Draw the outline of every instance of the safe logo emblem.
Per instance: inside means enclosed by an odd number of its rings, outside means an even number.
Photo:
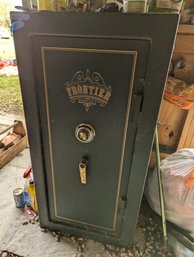
[[[83,71],[79,71],[75,73],[71,81],[66,83],[65,82],[65,87],[71,102],[73,103],[77,102],[84,105],[86,111],[88,111],[90,107],[94,106],[97,102],[101,107],[104,107],[108,102],[111,96],[112,92],[112,87],[106,85],[103,78],[100,74],[96,72],[90,73],[89,69],[87,69],[85,73]]]

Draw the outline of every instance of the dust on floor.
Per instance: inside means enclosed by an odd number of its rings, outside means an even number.
[[[129,249],[101,243],[81,237],[76,237],[72,235],[63,234],[53,231],[42,230],[39,225],[38,219],[32,222],[28,222],[24,213],[19,209],[15,207],[13,196],[13,188],[24,187],[23,173],[31,164],[29,149],[25,149],[2,169],[0,169],[0,194],[1,198],[0,205],[0,256],[4,257],[8,256],[31,257],[109,257],[141,257],[175,256],[169,248],[167,254],[163,248],[162,234],[159,228],[152,218],[148,217],[143,214],[139,214],[139,219],[132,247]],[[15,118],[14,116],[10,115],[0,116],[0,123],[10,125]],[[23,117],[16,117],[18,119],[23,119]]]

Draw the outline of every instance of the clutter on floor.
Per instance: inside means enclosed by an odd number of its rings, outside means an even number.
[[[1,168],[5,165],[12,159],[20,152],[25,148],[27,147],[28,143],[28,141],[25,129],[23,125],[22,121],[14,121],[14,123],[6,128],[2,131],[0,133],[0,168]]]
[[[188,148],[190,149],[182,149],[169,156],[162,161],[160,166],[162,178],[165,204],[165,211],[166,219],[171,222],[167,222],[168,232],[168,240],[169,244],[173,246],[175,256],[180,257],[193,257],[194,249],[194,200],[194,149]],[[153,171],[149,173],[145,189],[145,194],[149,203],[151,207],[158,215],[162,215],[161,212],[161,207],[159,199],[158,179],[157,175],[156,170],[151,170]],[[158,217],[154,216],[158,219]]]
[[[0,256],[15,257],[88,257],[119,257],[162,256],[175,256],[169,247],[167,254],[164,250],[161,231],[152,217],[144,215],[144,211],[142,208],[139,218],[132,247],[129,249],[101,243],[82,237],[75,237],[75,236],[54,231],[50,231],[40,228],[39,223],[38,216],[36,212],[28,206],[21,208],[16,208],[13,196],[13,190],[16,188],[21,188],[25,190],[24,172],[28,169],[29,173],[31,165],[30,161],[29,150],[25,149],[4,167],[0,171],[0,192],[1,196],[0,211],[0,217],[1,221],[0,228]],[[32,174],[30,171],[30,176],[32,179]],[[25,174],[29,178],[29,174]],[[9,177],[7,175],[9,170]]]
[[[164,191],[165,205],[166,218],[173,223],[182,228],[189,231],[194,232],[194,168],[194,149],[181,149],[165,159],[161,161],[161,167],[163,187]],[[158,190],[157,176],[155,171],[149,174],[147,181],[146,190],[145,190],[148,201],[150,205],[155,212],[160,215],[160,206]]]
[[[25,149],[14,158],[5,166],[0,171],[0,193],[1,197],[0,210],[0,256],[3,257],[91,257],[156,257],[162,256],[163,257],[171,256],[176,257],[193,257],[193,248],[187,247],[188,242],[194,245],[194,239],[187,237],[187,235],[173,228],[168,224],[168,235],[169,245],[167,253],[163,245],[162,231],[160,226],[161,218],[156,215],[152,215],[149,206],[145,204],[145,199],[143,200],[133,243],[132,248],[127,248],[119,247],[107,244],[102,244],[89,239],[68,234],[64,234],[59,231],[50,231],[40,227],[38,214],[33,208],[33,199],[29,199],[28,190],[30,182],[33,178],[33,172],[30,161],[29,150]],[[177,177],[171,179],[172,182],[181,176],[185,179],[185,187],[191,187],[193,179],[192,164],[194,161],[192,160],[194,151],[191,149],[184,149],[169,157],[162,164],[163,171],[169,167],[172,168],[165,173],[170,176],[174,176],[174,170],[179,170]],[[19,187],[23,195],[21,208],[16,207],[13,195],[13,191]],[[191,175],[186,174],[190,166]],[[176,162],[181,158],[181,164]],[[179,237],[175,235],[179,233]],[[154,184],[157,186],[157,182]]]
[[[168,245],[173,248],[172,249],[174,256],[179,257],[194,257],[194,233],[184,230],[179,227],[168,221],[166,221],[167,228],[168,234],[167,232],[168,238]],[[144,210],[144,214],[146,217],[150,217],[156,222],[160,229],[162,229],[162,221],[161,217],[154,212],[149,205],[145,197],[142,203],[142,209]]]
[[[1,57],[0,58],[0,76],[17,76],[18,74],[17,63],[15,59],[9,59]]]

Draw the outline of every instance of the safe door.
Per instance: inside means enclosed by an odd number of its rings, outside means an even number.
[[[43,133],[44,152],[48,155],[46,173],[49,192],[49,208],[51,220],[63,223],[69,223],[82,227],[87,226],[92,229],[104,231],[108,233],[118,233],[121,228],[124,203],[126,196],[126,189],[120,185],[129,179],[130,172],[131,154],[133,150],[135,130],[137,125],[142,95],[133,97],[135,86],[138,91],[138,85],[134,85],[134,81],[142,79],[145,75],[150,46],[149,41],[137,40],[124,42],[117,40],[112,41],[110,49],[110,41],[105,39],[61,38],[63,39],[45,37],[42,43],[41,35],[33,40],[35,58],[38,62],[35,68],[35,72],[38,84],[43,86],[39,90],[43,92],[39,100],[41,105],[40,109],[46,111],[41,116],[42,126],[48,131],[48,135]],[[141,71],[136,72],[137,66],[141,66]],[[137,64],[137,50],[139,54]],[[42,76],[38,72],[42,69]],[[53,41],[59,42],[56,46]],[[130,113],[133,108],[133,115]],[[118,50],[118,45],[122,46]]]
[[[164,50],[166,55],[160,64],[156,63],[161,69],[162,77],[150,74],[158,55],[154,49],[159,42],[156,35],[151,33],[151,29],[143,35],[142,29],[134,31],[132,24],[140,18],[139,23],[150,22],[155,19],[160,23],[159,19],[146,15],[119,15],[71,14],[65,13],[61,14],[43,13],[12,13],[12,21],[17,25],[14,34],[18,61],[19,61],[20,76],[31,147],[31,153],[36,186],[41,225],[73,233],[89,235],[94,238],[127,246],[131,239],[137,217],[144,184],[157,114],[159,107],[164,82],[172,47],[177,21],[177,15],[161,16],[163,21],[168,20],[173,24],[171,31],[167,37],[168,42]],[[150,89],[156,92],[156,104],[148,95]],[[25,73],[25,53],[29,58],[28,69],[28,77]],[[110,25],[117,16],[119,21],[114,30]],[[28,39],[29,46],[20,45],[21,38]],[[18,18],[23,18],[24,26],[18,28]],[[28,93],[24,85],[28,80],[31,86]],[[124,32],[122,28],[128,22],[128,29]],[[147,105],[152,107],[152,115],[148,110]],[[146,123],[141,124],[142,115]],[[37,128],[32,130],[32,122]],[[155,78],[155,85],[150,76]],[[58,26],[62,21],[63,27]],[[31,109],[27,106],[30,102]]]

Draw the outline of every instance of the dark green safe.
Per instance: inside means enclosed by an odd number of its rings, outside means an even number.
[[[38,202],[40,221],[41,226],[78,235],[84,235],[101,241],[125,246],[129,246],[134,232],[141,202],[156,122],[174,41],[178,19],[178,14],[122,14],[90,13],[12,12],[11,17],[26,119]]]

